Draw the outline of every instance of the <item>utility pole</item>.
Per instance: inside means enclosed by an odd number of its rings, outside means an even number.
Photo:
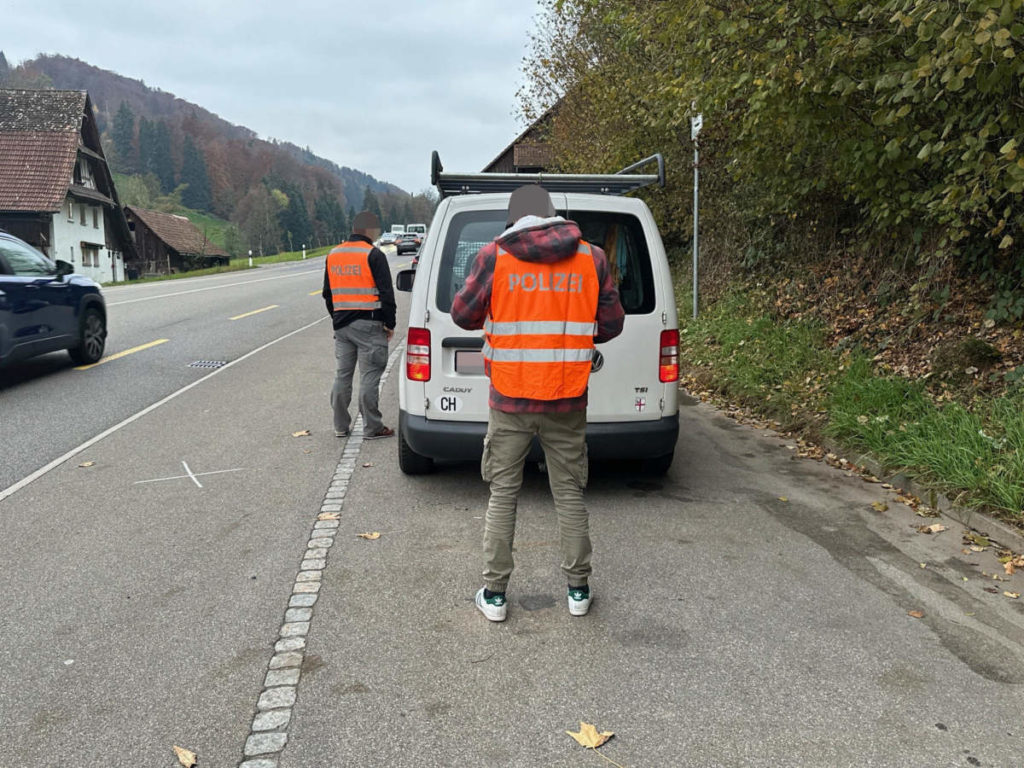
[[[694,173],[693,192],[693,318],[696,319],[698,314],[698,268],[699,246],[698,228],[699,206],[699,136],[703,123],[703,118],[700,112],[691,117],[691,139],[694,144],[694,154],[693,169]],[[690,107],[695,111],[695,101]]]

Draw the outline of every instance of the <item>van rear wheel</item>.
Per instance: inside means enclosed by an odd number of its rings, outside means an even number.
[[[398,451],[399,465],[402,472],[408,475],[416,475],[429,474],[433,469],[434,463],[432,459],[417,453],[409,446],[404,436],[401,423],[400,422],[398,432]]]

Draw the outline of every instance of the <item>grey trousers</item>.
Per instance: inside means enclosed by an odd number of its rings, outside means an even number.
[[[372,435],[383,427],[382,415],[379,409],[379,384],[388,359],[388,342],[383,322],[371,320],[356,320],[348,325],[334,332],[337,365],[336,376],[331,394],[335,430],[346,432],[350,430],[352,421],[349,410],[352,394],[354,372],[358,361],[360,372],[359,411],[363,415],[364,435]]]
[[[490,484],[490,498],[486,514],[483,545],[485,565],[483,573],[485,586],[491,591],[505,592],[514,564],[512,551],[516,520],[517,501],[522,482],[524,464],[533,436],[537,435],[544,451],[549,481],[557,517],[563,573],[572,587],[587,585],[591,570],[592,547],[589,532],[589,516],[583,500],[583,491],[588,481],[588,462],[585,438],[586,411],[567,413],[508,413],[491,409],[481,465],[482,478]]]

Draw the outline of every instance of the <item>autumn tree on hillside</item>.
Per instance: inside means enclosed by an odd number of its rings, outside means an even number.
[[[135,115],[126,101],[122,101],[117,113],[114,118],[111,135],[115,152],[115,156],[119,162],[120,168],[127,172],[135,171],[137,167],[137,158],[135,150]]]

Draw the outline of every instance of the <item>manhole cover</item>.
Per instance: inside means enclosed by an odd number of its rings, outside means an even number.
[[[189,367],[204,368],[218,368],[226,365],[226,361],[221,361],[199,360],[200,361],[195,361],[189,364]]]

